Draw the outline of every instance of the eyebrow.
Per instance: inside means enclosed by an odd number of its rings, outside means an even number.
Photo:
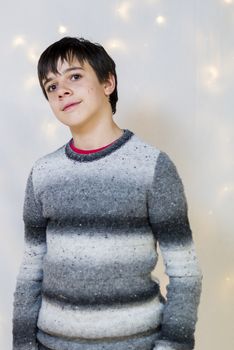
[[[84,68],[80,67],[70,67],[66,69],[61,73],[64,74],[70,71],[77,70],[84,70]],[[47,78],[43,83],[44,86],[49,82],[53,80],[54,79],[56,78]],[[57,74],[61,75],[60,73]]]

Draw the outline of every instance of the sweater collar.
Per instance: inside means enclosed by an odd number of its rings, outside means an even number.
[[[69,141],[65,146],[65,153],[68,158],[76,161],[83,162],[87,162],[96,160],[102,158],[118,149],[128,141],[134,134],[133,132],[127,129],[123,129],[124,133],[116,140],[107,147],[99,151],[94,153],[84,154],[80,154],[76,152],[72,149],[70,144],[72,140],[72,137]]]

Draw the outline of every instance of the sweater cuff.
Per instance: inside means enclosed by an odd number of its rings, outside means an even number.
[[[153,349],[151,350],[193,350],[193,347],[192,347],[187,344],[178,343],[176,342],[172,342],[164,340],[159,340],[155,342],[155,345]]]

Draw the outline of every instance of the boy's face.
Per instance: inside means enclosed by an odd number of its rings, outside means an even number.
[[[114,76],[110,75],[109,79],[104,83],[100,84],[95,72],[89,63],[86,60],[82,66],[75,57],[69,64],[66,60],[62,63],[60,59],[58,60],[57,67],[60,74],[55,75],[50,72],[46,78],[48,79],[43,81],[44,87],[47,94],[48,100],[54,114],[62,123],[70,127],[71,130],[87,125],[91,127],[111,108],[108,97],[113,91],[115,87],[115,81]]]

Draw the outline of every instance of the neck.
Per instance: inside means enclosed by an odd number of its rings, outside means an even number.
[[[118,138],[123,134],[123,129],[119,128],[117,124],[112,120],[109,122],[105,121],[102,123],[98,122],[96,126],[92,126],[91,128],[79,129],[70,128],[72,135],[73,139],[73,143],[75,147],[82,150],[86,150],[97,149],[107,145],[114,141]]]

